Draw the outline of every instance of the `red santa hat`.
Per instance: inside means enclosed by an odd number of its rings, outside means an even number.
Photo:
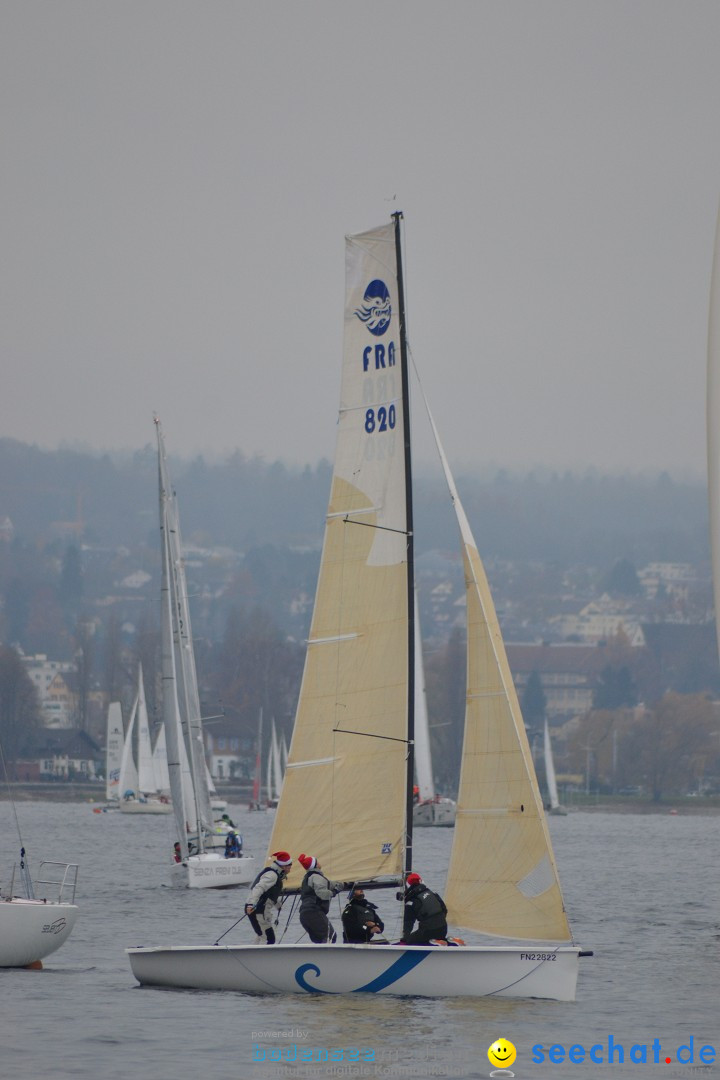
[[[292,866],[292,859],[288,852],[284,851],[280,851],[272,853],[272,857],[279,866],[284,867]]]
[[[304,854],[300,854],[298,858],[299,861],[306,871],[314,870],[317,865],[317,859],[312,856]]]

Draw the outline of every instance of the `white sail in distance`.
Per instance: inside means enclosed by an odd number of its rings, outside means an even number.
[[[124,733],[122,717],[122,710],[120,702],[111,702],[108,707],[107,726],[106,769],[106,799],[111,800],[118,800],[122,793],[120,789],[120,780],[124,743]]]
[[[119,783],[120,797],[124,796],[126,792],[130,791],[139,794],[138,781],[138,773],[133,753],[133,737],[137,712],[137,697],[134,702],[123,748],[120,770],[120,779]]]

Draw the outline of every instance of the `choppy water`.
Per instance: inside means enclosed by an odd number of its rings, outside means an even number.
[[[581,814],[551,819],[551,831],[575,938],[596,955],[582,962],[576,1003],[518,1002],[482,999],[420,1000],[359,995],[351,997],[268,997],[141,988],[134,981],[123,948],[134,945],[211,943],[241,915],[245,890],[172,890],[161,885],[173,839],[171,819],[92,813],[89,804],[20,803],[18,809],[23,838],[35,868],[43,857],[80,863],[79,918],[71,938],[40,972],[0,971],[2,990],[0,1075],[113,1080],[239,1080],[298,1076],[489,1077],[488,1046],[501,1036],[518,1048],[512,1071],[518,1078],[633,1077],[720,1077],[720,1063],[700,1069],[699,1049],[710,1043],[720,1053],[720,816]],[[253,1045],[300,1046],[373,1049],[375,1063],[302,1066],[252,1062]],[[416,830],[416,868],[442,892],[451,836],[446,829]],[[533,1063],[533,1045],[602,1046],[603,1063]],[[250,851],[260,857],[269,836],[272,816],[230,807]],[[5,831],[0,839],[0,871],[4,879],[18,852],[8,803],[0,806]],[[606,1064],[609,1037],[624,1048],[625,1064]],[[679,1065],[676,1050],[693,1040],[694,1065]],[[628,1062],[632,1045],[647,1045],[649,1064]],[[662,1064],[652,1065],[654,1039],[660,1040]],[[244,923],[225,940],[248,940]],[[274,1039],[258,1032],[306,1032]],[[391,932],[390,902],[381,907]]]

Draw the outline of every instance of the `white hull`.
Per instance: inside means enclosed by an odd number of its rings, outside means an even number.
[[[580,950],[577,946],[546,947],[528,946],[409,947],[397,945],[328,945],[296,944],[268,946],[188,946],[127,949],[133,975],[143,985],[256,993],[309,993],[342,994],[363,992],[416,997],[480,997],[539,998],[574,1001]]]
[[[72,930],[78,913],[77,905],[14,898],[10,900],[0,900],[0,967],[23,967],[36,963],[57,950],[65,942]]]
[[[135,801],[124,801],[120,806],[121,813],[132,814],[168,814],[172,812],[172,804],[168,802],[161,802],[158,800],[149,800],[145,802]]]
[[[227,810],[228,805],[227,801],[223,799],[219,799],[211,796],[211,808],[213,812],[219,812],[221,813]]]
[[[249,855],[234,859],[225,859],[222,855],[207,852],[191,856],[183,863],[172,863],[171,868],[171,886],[179,888],[219,888],[246,885],[252,881],[255,875],[255,859]]]
[[[413,807],[413,825],[421,827],[425,826],[448,827],[454,826],[456,815],[456,804],[454,800],[447,798],[439,798],[435,800],[418,803]]]
[[[568,810],[563,806],[559,805],[550,808],[548,812],[551,816],[567,816]]]

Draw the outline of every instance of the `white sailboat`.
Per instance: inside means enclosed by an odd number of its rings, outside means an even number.
[[[124,733],[121,702],[116,701],[110,703],[108,707],[106,738],[106,803],[102,806],[92,808],[94,813],[100,813],[118,809],[120,805],[120,780],[124,743]]]
[[[282,790],[283,778],[283,769],[281,759],[281,749],[277,734],[274,718],[271,722],[271,736],[268,749],[266,775],[267,799],[267,808],[276,808],[279,802]]]
[[[218,839],[224,849],[226,829],[221,829],[214,823],[210,800],[185,571],[181,551],[179,516],[176,497],[169,480],[162,429],[156,417],[158,448],[161,551],[162,557],[161,620],[163,697],[163,717],[167,747],[169,778],[178,837],[178,853],[170,867],[171,884],[176,887],[209,888],[247,885],[254,876],[255,859],[244,854],[236,858],[225,858],[224,853],[213,849],[213,842]]]
[[[560,802],[558,792],[552,747],[548,722],[546,717],[544,723],[544,758],[549,800],[548,813],[555,816],[562,816],[567,815],[567,809]]]
[[[138,690],[125,742],[121,771],[121,795],[120,812],[127,814],[169,814],[172,810],[169,800],[160,790],[155,774],[142,668],[140,663],[138,669]],[[133,760],[133,728],[137,728],[137,766]]]
[[[433,774],[428,715],[418,606],[416,592],[415,601],[415,677],[416,681],[415,700],[415,764],[417,784],[414,792],[413,823],[415,827],[451,827],[455,824],[456,812],[456,804],[454,800],[440,795],[436,792]]]
[[[415,685],[413,536],[408,377],[400,252],[400,214],[392,225],[347,238],[345,344],[336,457],[315,606],[289,759],[269,849],[313,852],[335,880],[396,888],[412,869],[412,807]],[[456,823],[445,899],[451,924],[515,943],[458,947],[284,943],[265,948],[243,945],[160,946],[127,949],[133,974],[141,984],[270,993],[375,993],[421,996],[493,996],[574,1000],[581,949],[572,943],[545,818],[523,724],[483,568],[445,460],[441,455],[461,531],[468,614],[468,678],[465,734]],[[288,885],[298,887],[301,873],[296,865]]]
[[[14,804],[11,803],[20,841],[20,862],[13,867],[9,883],[0,889],[0,968],[26,967],[41,969],[43,960],[60,948],[70,935],[78,914],[78,907],[74,904],[78,870],[78,865],[44,861],[39,864],[38,875],[34,880],[31,874],[27,853],[23,845]],[[3,772],[7,775],[4,757],[0,748]]]

